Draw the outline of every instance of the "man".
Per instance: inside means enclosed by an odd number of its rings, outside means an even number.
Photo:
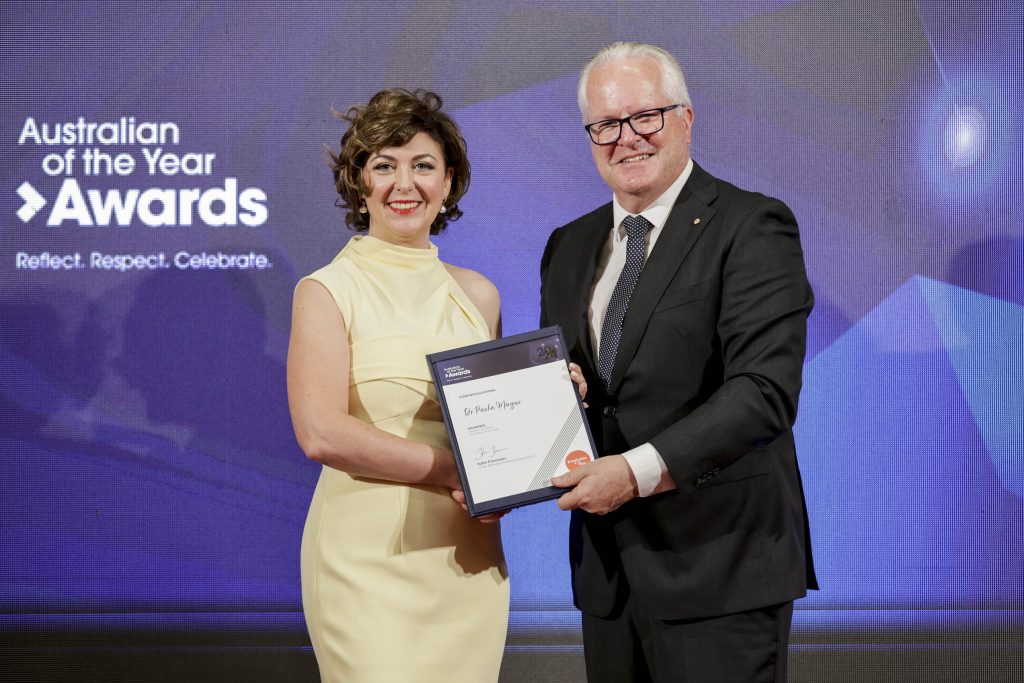
[[[552,481],[570,489],[558,504],[573,511],[570,550],[575,603],[582,612],[588,681],[784,681],[792,602],[816,584],[793,434],[812,293],[807,281],[796,221],[785,204],[714,178],[689,159],[693,115],[682,72],[669,53],[648,44],[616,43],[596,54],[580,73],[579,101],[596,168],[613,192],[613,201],[552,233],[542,260],[542,325],[561,324],[571,355],[587,377],[590,427],[603,457]]]

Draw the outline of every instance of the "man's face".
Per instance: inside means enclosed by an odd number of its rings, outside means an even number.
[[[636,134],[627,122],[623,124],[620,138],[615,144],[603,145],[591,144],[591,150],[597,169],[625,209],[633,213],[643,210],[666,191],[687,164],[693,113],[689,105],[664,113],[664,127],[658,132],[643,136]],[[585,123],[622,118],[642,111],[676,104],[663,93],[659,64],[649,57],[609,62],[593,68],[587,83]]]

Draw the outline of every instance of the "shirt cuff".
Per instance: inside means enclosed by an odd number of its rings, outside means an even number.
[[[667,467],[657,450],[649,443],[645,443],[622,454],[630,468],[637,483],[639,497],[646,497],[651,495],[660,482],[662,475],[667,471]]]

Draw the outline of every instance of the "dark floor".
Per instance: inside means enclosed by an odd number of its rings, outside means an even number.
[[[248,630],[144,629],[132,628],[130,632],[111,628],[55,632],[35,627],[26,630],[8,626],[0,632],[0,681],[33,682],[89,681],[147,683],[180,683],[184,681],[297,681],[318,681],[316,664],[303,630],[292,628]],[[1024,683],[1024,633],[1018,629],[920,630],[815,630],[794,628],[790,654],[790,682],[839,683],[966,681],[972,683]],[[553,629],[531,632],[518,628],[509,638],[501,674],[502,683],[562,683],[585,680],[578,632],[572,629]]]

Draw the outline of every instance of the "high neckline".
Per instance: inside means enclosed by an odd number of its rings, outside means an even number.
[[[428,242],[428,247],[424,248],[409,247],[394,244],[369,235],[355,235],[350,239],[349,246],[356,252],[367,257],[387,262],[408,265],[432,265],[439,262],[439,253],[436,245]]]

